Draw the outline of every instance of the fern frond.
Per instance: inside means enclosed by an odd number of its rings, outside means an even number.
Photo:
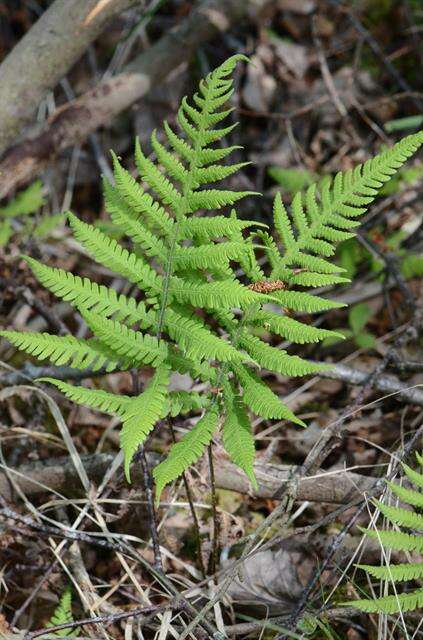
[[[400,564],[385,566],[359,565],[354,565],[358,568],[363,570],[376,579],[394,582],[398,582],[418,579],[423,578],[423,563],[413,563],[411,564]]]
[[[154,468],[153,474],[156,484],[156,500],[159,502],[163,488],[181,475],[185,470],[199,459],[210,442],[217,427],[218,419],[218,412],[214,409],[209,409],[190,431],[186,433],[180,441],[173,445],[166,459]]]
[[[305,324],[287,316],[277,314],[269,311],[259,310],[249,317],[251,323],[272,332],[285,338],[292,342],[299,344],[314,343],[321,341],[328,337],[336,337],[343,339],[344,335],[334,331],[323,329]]]
[[[189,172],[173,153],[168,151],[158,140],[156,131],[154,131],[151,137],[152,146],[156,154],[157,159],[166,170],[169,175],[183,185],[187,183],[189,179]]]
[[[267,419],[273,419],[288,420],[304,427],[306,426],[304,422],[295,416],[295,414],[285,405],[280,400],[271,390],[255,373],[245,366],[236,364],[231,364],[231,368],[238,380],[244,392],[242,398],[245,404],[247,404],[255,414]]]
[[[125,368],[125,364],[112,351],[95,339],[86,340],[78,339],[72,336],[57,336],[46,333],[38,333],[1,331],[0,335],[6,339],[19,349],[41,360],[47,359],[58,366],[65,365],[78,369],[85,369],[89,368],[95,371],[104,368],[108,373],[118,368]]]
[[[216,165],[215,164],[205,167],[196,168],[193,173],[194,179],[197,186],[208,184],[223,180],[252,163],[249,162],[242,162],[235,164],[226,166]]]
[[[175,271],[190,269],[204,269],[204,270],[216,268],[229,261],[239,261],[245,253],[245,244],[234,242],[221,242],[223,243],[205,245],[197,247],[179,247],[175,253],[174,258],[174,263]]]
[[[153,311],[147,311],[145,304],[141,302],[137,303],[134,298],[128,298],[122,294],[117,294],[115,290],[91,281],[87,278],[82,278],[58,268],[51,268],[27,256],[26,261],[39,281],[57,296],[77,307],[87,309],[105,317],[114,316],[115,320],[125,321],[131,324],[139,321],[144,329],[154,325],[157,317]]]
[[[261,366],[269,370],[293,377],[302,376],[324,370],[328,365],[310,362],[298,356],[291,356],[286,351],[274,348],[256,337],[245,332],[240,336],[239,343],[256,362]]]
[[[125,325],[113,320],[109,320],[91,312],[85,311],[81,311],[83,317],[89,327],[95,335],[99,337],[102,342],[120,358],[135,365],[148,364],[152,366],[157,366],[167,358],[168,354],[168,347],[166,343],[158,340],[155,336],[138,332],[131,329]]]
[[[120,196],[117,189],[113,187],[104,178],[104,190],[107,200],[107,209],[115,226],[119,229],[137,245],[139,245],[147,256],[158,258],[163,264],[167,258],[167,249],[160,237],[148,229],[146,225],[141,221],[140,217],[134,216],[132,212]]]
[[[272,297],[257,293],[234,281],[211,282],[203,284],[194,284],[174,276],[170,278],[169,293],[174,298],[180,303],[190,304],[195,307],[210,309],[214,309],[231,308],[235,307],[244,308],[255,302],[267,302],[272,301]]]
[[[215,189],[206,189],[208,190],[194,191],[188,198],[188,203],[189,207],[188,212],[195,212],[200,209],[211,210],[217,210],[227,206],[232,205],[239,200],[252,195],[260,195],[259,193],[250,191],[239,192]]]
[[[103,179],[103,185],[106,208],[112,216],[117,214],[120,209],[124,209],[128,216],[134,219],[143,218],[143,222],[147,225],[149,229],[157,229],[163,237],[170,238],[174,230],[174,221],[168,214],[165,209],[158,204],[141,186],[130,173],[123,169],[119,163],[115,161],[114,166],[115,170],[114,173],[116,184],[117,185],[114,189],[107,179]]]
[[[383,547],[385,547],[401,551],[415,551],[418,553],[423,553],[423,537],[396,531],[383,531],[365,530],[365,533],[368,537],[379,540]]]
[[[416,507],[423,508],[423,494],[418,492],[411,489],[408,489],[392,482],[386,482],[394,494],[397,495],[400,500],[407,504],[412,505]]]
[[[405,473],[411,482],[417,487],[423,488],[423,474],[421,474],[414,470],[406,464],[402,464],[402,467]]]
[[[36,382],[43,382],[51,384],[58,388],[67,398],[79,404],[100,410],[106,413],[117,415],[122,415],[127,405],[132,399],[128,396],[120,395],[108,392],[98,389],[92,389],[85,387],[72,385],[60,380],[48,377],[38,378]]]
[[[202,237],[211,239],[214,238],[228,237],[235,232],[239,232],[252,226],[268,226],[258,222],[246,220],[240,220],[219,215],[211,217],[193,217],[185,219],[180,226],[182,236],[186,238],[193,238],[199,235]]]
[[[341,308],[346,306],[346,304],[322,298],[305,292],[295,291],[280,290],[272,292],[272,297],[276,299],[281,306],[294,311],[310,313],[316,313],[327,310]]]
[[[182,196],[172,183],[157,167],[152,161],[143,154],[138,138],[137,137],[135,148],[135,160],[137,168],[141,178],[153,189],[160,198],[163,203],[168,206],[177,214],[182,202]]]
[[[74,622],[72,611],[72,595],[71,588],[67,587],[61,596],[59,603],[52,616],[47,624],[45,636],[53,637],[52,634],[48,634],[48,628]],[[74,628],[70,628],[59,630],[54,633],[54,637],[72,637],[79,635],[78,627]],[[43,639],[44,635],[39,637]]]
[[[388,181],[398,169],[423,143],[423,131],[403,139],[390,149],[352,170],[342,173],[338,173],[334,179],[325,179],[317,186],[311,185],[303,198],[301,194],[297,194],[292,201],[291,218],[287,213],[279,195],[275,197],[274,210],[274,222],[284,249],[284,253],[279,264],[279,268],[299,266],[318,273],[331,274],[343,270],[325,259],[333,254],[333,245],[338,229],[345,231],[357,225],[355,218],[363,214],[376,196],[381,186]],[[278,277],[277,269],[272,277]]]
[[[375,502],[382,513],[392,522],[400,526],[418,530],[423,532],[423,515],[417,513],[413,511],[398,507],[387,505],[379,501],[375,501]]]
[[[119,274],[133,283],[138,285],[141,289],[157,293],[161,292],[162,288],[162,279],[149,265],[134,254],[129,252],[121,246],[114,239],[110,238],[98,229],[88,224],[81,221],[73,214],[69,213],[69,219],[76,239],[83,245],[96,261],[108,268],[112,271]]]
[[[186,414],[203,409],[208,405],[210,401],[207,395],[196,392],[179,391],[169,392],[168,401],[169,399],[169,410],[166,412],[172,417]]]
[[[133,398],[126,404],[125,409],[122,415],[122,428],[120,437],[121,445],[124,455],[124,466],[126,478],[130,483],[130,464],[134,455],[139,447],[144,441],[157,422],[163,416],[167,394],[167,386],[169,382],[169,369],[162,365],[156,372],[144,391],[137,397]]]
[[[242,469],[250,480],[254,489],[258,488],[257,481],[254,474],[253,466],[255,454],[255,447],[254,438],[251,425],[246,408],[240,396],[236,394],[230,383],[226,383],[224,388],[225,406],[225,419],[223,423],[222,437],[224,446],[232,461]]]
[[[400,612],[405,613],[408,611],[413,611],[423,606],[423,589],[419,589],[409,593],[402,593],[375,599],[368,599],[357,600],[353,602],[354,607],[355,607],[366,613],[382,613],[388,615]],[[345,604],[351,605],[351,602]]]
[[[179,345],[189,358],[195,361],[200,361],[204,359],[211,360],[219,360],[220,362],[237,361],[242,361],[244,358],[242,354],[228,342],[212,333],[204,324],[198,316],[193,315],[189,315],[182,309],[168,308],[166,312],[165,323],[166,330],[172,339]]]

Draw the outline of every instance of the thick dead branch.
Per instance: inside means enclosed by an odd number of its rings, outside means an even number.
[[[106,2],[99,0],[56,0],[52,4],[13,49],[0,66],[0,154],[21,134],[23,127],[29,123],[36,109],[48,90],[52,89],[82,55],[92,41],[98,37],[110,19],[137,2],[137,0],[115,0]]]
[[[5,197],[18,187],[39,174],[58,153],[71,146],[83,143],[91,133],[100,127],[110,123],[115,116],[148,93],[151,87],[163,82],[170,73],[182,63],[188,60],[199,45],[228,29],[232,22],[237,23],[246,15],[250,5],[246,0],[207,0],[200,3],[180,25],[167,33],[150,48],[126,66],[122,72],[113,78],[100,83],[92,90],[59,108],[47,122],[43,130],[36,136],[25,140],[10,149],[0,162],[0,198]],[[257,6],[265,4],[265,0],[254,0]]]
[[[373,383],[373,387],[377,390],[387,394],[397,394],[397,397],[412,404],[423,406],[423,391],[420,387],[409,388],[413,386],[400,381],[395,377],[390,375],[382,374],[376,377]],[[369,376],[369,374],[348,366],[342,364],[338,364],[333,366],[330,370],[324,371],[318,373],[319,377],[341,380],[354,385],[364,385]]]
[[[323,502],[341,504],[352,502],[362,498],[362,493],[371,489],[376,481],[372,478],[339,470],[328,472],[322,472],[314,477],[299,478],[297,500],[302,501]],[[82,489],[75,469],[70,459],[56,459],[44,464],[26,465],[9,471],[24,493],[29,496],[45,493],[46,488],[71,495],[79,494]],[[257,491],[252,491],[248,479],[239,468],[228,461],[220,460],[215,470],[217,487],[262,498],[269,498],[277,500],[280,490],[293,475],[297,467],[256,463],[255,470],[259,486]],[[113,456],[108,454],[99,454],[90,456],[81,456],[90,481],[97,483],[103,479],[106,470],[113,460]],[[9,500],[12,498],[12,489],[6,474],[3,470],[0,474],[0,495]],[[135,477],[135,485],[141,482],[139,465],[134,465],[132,473]],[[148,463],[152,465],[157,463],[159,458],[156,454],[147,453]]]

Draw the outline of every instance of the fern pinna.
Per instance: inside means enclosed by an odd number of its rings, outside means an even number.
[[[147,157],[136,142],[135,158],[140,180],[136,180],[113,156],[115,184],[104,181],[105,203],[115,228],[134,245],[131,251],[98,229],[69,214],[69,221],[75,236],[97,262],[131,282],[138,289],[133,298],[117,293],[114,289],[26,258],[38,280],[56,295],[76,306],[94,335],[90,340],[6,331],[1,334],[19,348],[39,358],[47,358],[55,364],[110,371],[151,365],[155,373],[139,397],[120,396],[51,379],[45,380],[58,387],[69,399],[119,416],[122,422],[121,442],[124,453],[126,475],[129,480],[131,459],[157,422],[166,417],[201,409],[204,415],[188,433],[171,448],[169,456],[154,469],[158,497],[164,487],[198,459],[220,426],[222,430],[222,441],[231,459],[243,469],[254,485],[254,441],[249,415],[250,411],[266,419],[287,420],[304,425],[259,377],[260,368],[290,376],[303,376],[320,370],[323,366],[271,346],[256,335],[259,326],[296,344],[315,343],[334,333],[310,326],[287,315],[290,311],[312,313],[343,306],[306,292],[304,288],[345,282],[340,269],[331,259],[336,243],[350,237],[358,219],[376,195],[377,191],[423,142],[422,134],[407,137],[388,151],[356,168],[309,188],[304,197],[297,195],[288,214],[279,195],[274,202],[274,225],[280,241],[278,245],[264,224],[238,219],[234,210],[227,216],[215,213],[254,193],[210,187],[240,170],[244,164],[222,164],[236,147],[218,146],[236,125],[219,126],[232,110],[225,107],[233,92],[231,74],[241,56],[233,56],[208,75],[200,84],[191,104],[184,98],[177,115],[178,133],[165,121],[163,135],[153,133],[151,140],[156,162]],[[177,371],[190,374],[193,380],[207,383],[209,391],[183,394],[169,391],[170,376]],[[257,248],[267,254],[270,271],[265,274],[256,258]],[[281,310],[271,312],[268,303]],[[211,215],[197,215],[204,210]]]
[[[364,599],[347,603],[365,612],[391,614],[416,610],[423,607],[423,590],[421,583],[423,576],[423,562],[419,562],[423,557],[423,516],[420,512],[423,508],[423,474],[403,463],[402,467],[406,476],[415,489],[410,489],[391,482],[387,483],[394,496],[408,508],[387,505],[380,501],[374,501],[382,515],[396,528],[392,530],[365,530],[366,535],[379,541],[382,548],[387,551],[391,549],[412,554],[413,556],[408,563],[400,564],[390,564],[388,559],[383,566],[361,565],[356,565],[365,571],[369,577],[386,582],[391,586],[394,594],[372,599]],[[421,584],[419,588],[406,591],[400,591],[400,584],[407,581],[417,581]],[[417,462],[423,470],[423,456],[416,453]]]

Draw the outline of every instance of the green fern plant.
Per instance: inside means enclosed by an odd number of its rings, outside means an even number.
[[[254,485],[254,440],[249,416],[250,411],[266,419],[287,420],[305,426],[259,376],[260,368],[290,376],[305,376],[325,367],[274,347],[255,335],[259,326],[296,344],[314,343],[335,334],[328,330],[310,326],[289,316],[289,311],[313,313],[343,306],[303,290],[307,287],[317,287],[346,281],[331,259],[336,243],[349,237],[379,189],[422,144],[423,134],[407,137],[388,151],[356,168],[309,187],[304,196],[296,195],[288,214],[279,195],[275,197],[274,222],[281,249],[263,224],[239,219],[233,209],[228,217],[217,212],[254,193],[216,188],[216,184],[240,170],[244,163],[227,165],[223,162],[237,147],[219,146],[236,125],[219,126],[232,110],[225,106],[233,92],[231,74],[237,62],[246,58],[234,55],[202,80],[191,105],[185,97],[177,114],[178,132],[165,121],[162,136],[155,131],[150,139],[156,160],[147,157],[136,142],[135,157],[139,181],[122,167],[117,157],[113,155],[115,184],[103,181],[106,206],[119,237],[125,235],[132,244],[132,250],[120,244],[115,238],[69,214],[69,221],[76,238],[98,263],[134,284],[137,292],[131,297],[116,293],[114,289],[27,258],[28,263],[39,281],[57,296],[69,302],[80,312],[94,336],[88,339],[3,331],[2,335],[17,347],[36,357],[82,369],[113,371],[149,365],[155,371],[144,391],[137,397],[117,396],[101,390],[76,387],[54,379],[45,380],[58,387],[69,399],[119,416],[122,422],[121,442],[124,453],[126,475],[129,481],[131,460],[154,426],[166,416],[202,409],[203,415],[194,428],[172,447],[167,458],[154,469],[158,493],[198,459],[221,426],[224,445],[231,459],[243,469]],[[169,377],[176,371],[190,374],[193,380],[205,382],[209,391],[181,395],[168,391]],[[258,263],[256,251],[265,249],[271,269],[266,273]],[[281,311],[270,311],[266,304],[271,303]]]
[[[67,587],[64,591],[61,597],[58,605],[54,611],[52,616],[49,621],[46,628],[46,634],[41,636],[41,638],[64,637],[73,637],[78,635],[78,628],[68,628],[60,630],[54,632],[54,635],[48,633],[48,628],[74,622],[72,611],[72,592],[70,587]]]
[[[32,234],[38,238],[42,238],[46,236],[61,222],[65,219],[64,214],[60,213],[52,216],[47,214],[38,216],[37,223],[34,227],[35,220],[31,214],[37,213],[44,203],[43,188],[41,181],[36,181],[9,201],[6,206],[0,208],[0,247],[6,246],[12,236],[18,235],[21,238],[25,238]]]
[[[410,490],[392,482],[386,482],[392,492],[407,508],[387,505],[382,502],[376,500],[375,503],[379,510],[396,529],[392,530],[365,529],[366,536],[377,539],[384,549],[392,549],[404,552],[413,552],[423,558],[423,516],[419,512],[423,507],[423,474],[403,463],[404,473],[415,488]],[[423,589],[420,582],[420,587],[406,592],[399,592],[400,583],[408,581],[422,581],[423,577],[423,563],[416,560],[402,564],[386,564],[381,566],[363,565],[356,565],[367,573],[369,577],[388,582],[393,586],[394,594],[378,598],[358,600],[352,603],[345,603],[367,613],[376,613],[391,614],[416,610],[423,607]],[[423,456],[416,453],[417,462],[423,469]]]

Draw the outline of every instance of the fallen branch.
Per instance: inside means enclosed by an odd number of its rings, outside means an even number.
[[[382,374],[377,376],[373,382],[373,388],[384,393],[393,394],[397,394],[398,398],[415,405],[423,406],[423,390],[418,386],[412,387],[400,381],[395,377],[390,375]],[[323,371],[316,374],[320,377],[339,380],[355,385],[365,385],[370,374],[342,364],[337,364],[327,371]]]
[[[364,491],[370,491],[375,482],[373,478],[340,470],[327,472],[323,471],[313,477],[299,477],[297,500],[304,501],[344,504],[356,501],[361,498]],[[7,473],[12,473],[15,480],[27,496],[34,496],[50,490],[69,495],[81,495],[82,488],[78,476],[70,459],[56,459],[47,462],[21,466],[15,469],[9,468]],[[279,466],[257,462],[255,467],[259,488],[253,492],[247,477],[238,467],[226,460],[220,460],[216,468],[216,487],[226,489],[256,497],[278,500],[281,489],[293,476],[297,468],[293,466]],[[81,458],[90,481],[97,484],[102,480],[114,457],[108,454],[82,456]],[[11,500],[14,493],[4,470],[0,473],[0,494],[7,500]],[[132,472],[138,485],[141,481],[139,465],[134,465]],[[159,458],[156,454],[147,453],[149,465],[157,464]]]
[[[87,48],[99,35],[111,19],[138,1],[136,0],[116,0],[105,2],[98,0],[55,0],[34,25],[18,43],[0,65],[0,154],[21,134],[23,127],[31,121],[34,113],[48,90],[52,89],[78,60]]]
[[[103,369],[94,372],[90,370],[78,370],[70,367],[38,366],[28,362],[19,370],[9,371],[0,373],[0,386],[9,386],[43,377],[52,377],[64,380],[79,381],[86,378],[107,375],[107,372]],[[394,376],[388,375],[381,375],[372,383],[375,389],[384,393],[397,394],[398,398],[415,405],[423,406],[423,391],[418,387],[411,388],[407,384],[400,381]],[[363,386],[368,378],[368,374],[360,370],[342,364],[332,365],[330,370],[319,372],[318,377],[340,380],[346,383]],[[422,367],[417,362],[417,371]]]
[[[182,63],[188,60],[199,45],[228,29],[231,24],[240,22],[246,15],[250,5],[246,0],[204,0],[177,27],[164,35],[155,44],[124,67],[123,72],[110,79],[101,82],[92,90],[60,107],[47,122],[41,133],[32,138],[28,138],[7,151],[0,163],[0,198],[7,196],[19,186],[29,181],[41,172],[59,153],[67,148],[84,142],[91,133],[100,127],[108,125],[115,116],[148,93],[151,87],[161,83]],[[254,5],[258,8],[265,4],[266,0],[255,0]]]

